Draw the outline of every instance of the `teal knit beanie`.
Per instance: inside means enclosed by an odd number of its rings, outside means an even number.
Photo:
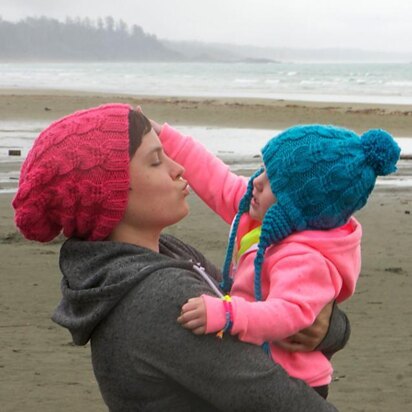
[[[377,129],[368,131],[360,137],[352,131],[340,127],[317,125],[304,125],[290,128],[271,139],[262,150],[264,167],[256,172],[249,181],[246,193],[242,199],[231,232],[223,272],[223,287],[226,292],[230,287],[229,271],[238,224],[242,214],[249,211],[254,179],[265,169],[269,180],[272,191],[276,198],[276,203],[269,208],[264,217],[255,262],[255,297],[257,301],[262,300],[261,283],[261,269],[266,248],[275,243],[279,242],[294,232],[306,230],[325,230],[335,228],[346,223],[351,216],[365,205],[379,175],[386,175],[395,171],[400,154],[400,148],[388,132]]]

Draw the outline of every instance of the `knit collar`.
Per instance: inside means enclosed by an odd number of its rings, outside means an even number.
[[[252,250],[253,249],[257,248],[261,232],[262,226],[260,225],[256,227],[245,234],[240,238],[238,245],[238,249],[236,252],[236,261],[238,262],[243,254]]]

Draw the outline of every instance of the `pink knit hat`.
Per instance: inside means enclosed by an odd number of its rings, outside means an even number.
[[[131,106],[123,104],[108,104],[102,106],[77,112],[53,123],[39,135],[22,166],[17,193],[13,201],[16,225],[27,239],[43,242],[50,241],[62,232],[67,237],[77,237],[89,240],[104,240],[122,218],[126,209],[129,189],[129,126],[128,117]]]

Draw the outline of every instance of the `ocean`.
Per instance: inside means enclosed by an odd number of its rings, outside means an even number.
[[[412,63],[301,63],[122,63],[0,63],[0,88],[17,89],[59,89],[77,91],[87,91],[160,96],[220,97],[240,97],[316,101],[333,101],[338,102],[412,104]]]
[[[75,91],[102,92],[150,96],[207,97],[239,97],[313,101],[383,103],[412,105],[412,64],[372,64],[348,63],[342,64],[274,63],[86,63],[0,63],[0,89],[54,89]],[[233,170],[257,168],[260,163],[259,150],[270,137],[276,135],[276,130],[199,127],[180,126],[183,132],[194,136],[204,143],[211,151],[228,163]],[[35,138],[49,123],[30,121],[10,121],[2,119],[0,114],[0,164],[24,159]],[[404,172],[397,177],[380,179],[381,184],[411,185],[410,161],[402,163]],[[18,172],[0,172],[0,193],[15,190],[18,178]],[[397,136],[403,154],[412,155],[412,136]],[[21,157],[17,158],[7,155],[10,149],[21,150]]]

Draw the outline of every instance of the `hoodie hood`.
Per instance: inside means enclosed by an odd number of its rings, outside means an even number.
[[[356,282],[360,273],[361,263],[361,251],[360,246],[362,234],[362,229],[360,223],[352,216],[346,224],[337,228],[329,230],[308,230],[296,233],[291,235],[282,242],[285,244],[294,242],[305,245],[320,252],[336,269],[342,278],[343,282],[342,288],[337,300],[339,302],[346,299],[352,295],[356,285]]]
[[[162,236],[160,242],[160,254],[148,249],[130,244],[106,241],[86,241],[75,239],[69,239],[63,245],[60,252],[60,268],[63,275],[61,283],[62,299],[52,317],[53,321],[69,330],[72,335],[74,343],[78,345],[83,345],[87,343],[96,327],[124,297],[130,290],[138,285],[152,273],[161,269],[173,267],[193,270],[192,256],[178,248],[172,237]],[[183,258],[179,259],[172,258],[177,255]]]

